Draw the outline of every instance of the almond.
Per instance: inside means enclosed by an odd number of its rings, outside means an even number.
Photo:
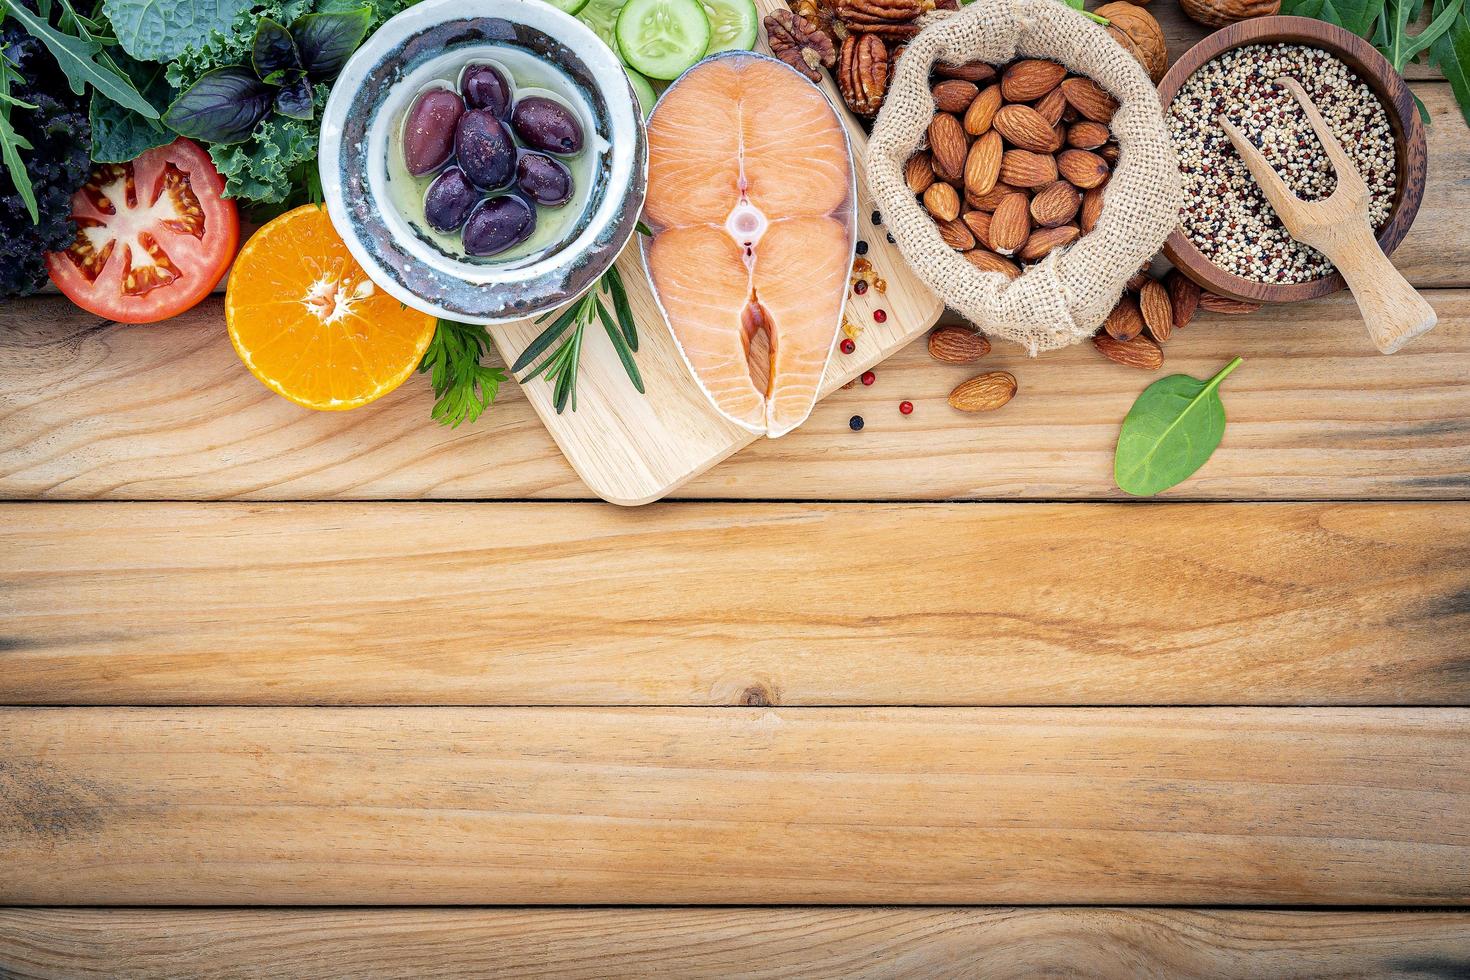
[[[1057,160],[1049,154],[1042,154],[1020,149],[1006,150],[1003,156],[999,173],[1001,180],[1016,187],[1031,188],[1043,186],[1056,180],[1058,176]]]
[[[928,339],[928,352],[935,359],[949,363],[960,364],[973,363],[989,353],[991,348],[987,338],[978,331],[963,326],[947,325],[938,328],[931,332]]]
[[[979,88],[973,82],[957,79],[949,79],[941,82],[934,86],[931,93],[938,111],[963,115],[978,94]]]
[[[1152,371],[1157,370],[1163,366],[1163,356],[1161,348],[1147,337],[1137,336],[1128,341],[1120,341],[1103,331],[1093,338],[1094,347],[1107,358],[1121,365]]]
[[[978,269],[989,272],[998,272],[1010,279],[1014,280],[1021,275],[1021,269],[1015,263],[991,251],[983,249],[975,249],[964,253],[962,257],[968,260]]]
[[[974,236],[965,223],[958,220],[937,221],[937,226],[941,236],[946,245],[957,251],[964,251],[974,248],[976,244]]]
[[[996,69],[988,63],[976,60],[957,65],[940,62],[934,63],[934,72],[944,78],[965,80],[974,83],[982,83],[993,79],[996,74]]]
[[[992,214],[978,210],[969,210],[962,215],[962,220],[974,236],[978,244],[986,248],[990,248],[989,231],[992,220]]]
[[[1158,344],[1165,344],[1172,335],[1173,329],[1172,306],[1167,289],[1156,280],[1149,279],[1140,290],[1138,302],[1142,316],[1149,334]]]
[[[1125,284],[1125,290],[1136,293],[1140,292],[1146,282],[1150,280],[1151,262],[1145,262],[1142,266]]]
[[[1083,193],[1079,219],[1080,227],[1084,234],[1089,233],[1094,229],[1099,218],[1103,207],[1104,192],[1102,188],[1088,190]]]
[[[1103,160],[1111,166],[1116,164],[1120,156],[1120,149],[1117,143],[1113,142],[1109,142],[1096,151]]]
[[[993,212],[1002,200],[1010,194],[1018,192],[1017,188],[1003,182],[998,182],[991,190],[982,195],[976,195],[966,194],[966,201],[970,206],[982,211]]]
[[[1017,390],[1016,379],[1009,372],[996,371],[980,375],[963,382],[952,391],[949,397],[949,405],[960,411],[973,413],[991,411],[1001,408],[1013,398]]]
[[[1191,321],[1197,309],[1201,295],[1201,288],[1176,269],[1170,271],[1165,278],[1165,284],[1171,303],[1173,326],[1177,329],[1182,329]]]
[[[1035,194],[1030,203],[1030,213],[1035,223],[1042,226],[1053,227],[1067,224],[1075,217],[1080,207],[1081,195],[1069,182],[1059,180],[1047,185]]]
[[[1068,146],[1081,149],[1094,150],[1106,143],[1110,137],[1110,132],[1108,128],[1100,123],[1089,121],[1080,121],[1073,124],[1068,128],[1065,141]]]
[[[989,192],[996,184],[1001,166],[1003,150],[1003,140],[998,132],[991,130],[978,138],[970,147],[963,169],[963,184],[967,197],[980,197]]]
[[[926,151],[920,151],[909,158],[905,166],[904,175],[905,181],[912,192],[916,194],[921,194],[934,182],[935,177],[930,154]]]
[[[1204,309],[1223,314],[1246,314],[1255,312],[1260,309],[1261,304],[1256,302],[1240,300],[1219,295],[1209,291],[1201,291],[1198,305]]]
[[[1005,105],[996,113],[993,123],[995,131],[1014,147],[1038,153],[1050,153],[1056,148],[1053,144],[1054,134],[1051,125],[1036,110],[1024,105]]]
[[[1046,227],[1038,229],[1032,233],[1016,255],[1024,262],[1034,262],[1039,261],[1055,249],[1072,244],[1080,237],[1080,231],[1075,225],[1063,225],[1058,227]]]
[[[1059,89],[1068,104],[1072,105],[1083,118],[1099,123],[1108,124],[1118,107],[1118,102],[1096,82],[1088,78],[1075,77],[1063,80]]]
[[[1001,80],[1002,92],[1008,102],[1030,102],[1041,98],[1058,85],[1067,74],[1066,68],[1055,62],[1038,59],[1024,59],[1014,63],[1004,70]]]
[[[1116,340],[1126,342],[1136,338],[1143,330],[1145,325],[1137,302],[1130,296],[1124,296],[1108,315],[1104,323],[1105,332]]]
[[[924,192],[923,201],[925,207],[933,217],[941,221],[952,221],[959,216],[960,204],[958,194],[951,185],[941,182],[935,182]]]
[[[981,91],[971,103],[963,118],[963,129],[971,136],[980,136],[990,129],[995,115],[1004,102],[999,84],[993,84]]]
[[[1007,196],[999,205],[993,214],[989,230],[989,242],[993,250],[1003,255],[1010,255],[1024,244],[1030,235],[1031,227],[1027,196],[1022,193],[1014,193]]]
[[[946,179],[958,179],[962,174],[969,142],[959,121],[955,116],[946,113],[937,113],[930,122],[927,134],[936,175]]]
[[[1107,181],[1110,171],[1108,164],[1098,155],[1090,151],[1078,149],[1067,149],[1056,157],[1056,166],[1062,177],[1080,189],[1086,190],[1099,187]]]
[[[1066,109],[1066,102],[1060,88],[1055,88],[1035,103],[1034,108],[1051,126],[1057,125],[1061,120]]]

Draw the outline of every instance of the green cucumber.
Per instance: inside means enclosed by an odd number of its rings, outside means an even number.
[[[546,0],[546,2],[568,14],[575,15],[586,6],[589,0]]]
[[[753,0],[701,0],[711,25],[712,35],[706,55],[728,50],[749,50],[754,47],[757,36],[758,15]]]
[[[646,78],[632,69],[627,69],[626,72],[628,76],[633,90],[638,100],[644,120],[650,114],[657,100],[657,95],[652,86]]]
[[[712,34],[710,21],[700,0],[627,0],[618,16],[616,27],[618,48],[625,63],[650,78],[670,80],[677,77],[703,57],[710,45]]]
[[[618,16],[626,0],[589,0],[576,16],[586,24],[621,58],[615,30]]]

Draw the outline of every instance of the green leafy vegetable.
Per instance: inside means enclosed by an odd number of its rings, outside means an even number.
[[[132,160],[149,149],[171,143],[178,136],[158,119],[150,119],[113,101],[95,90],[90,98],[90,116],[92,131],[91,156],[98,163],[119,163]],[[138,62],[119,50],[113,52],[114,63],[128,76],[150,104],[169,104],[173,92],[165,80],[165,66],[157,64]]]
[[[1415,35],[1408,28],[1421,19],[1425,9],[1425,0],[1283,0],[1280,13],[1289,15],[1309,17],[1337,25],[1370,41],[1401,75],[1409,63],[1428,51],[1432,61],[1440,66],[1451,85],[1466,121],[1470,123],[1470,25],[1464,0],[1434,0],[1430,23]],[[1430,120],[1421,102],[1420,113],[1426,123]]]
[[[633,356],[638,347],[638,339],[623,283],[615,268],[610,268],[591,291],[565,308],[525,349],[512,367],[513,375],[526,370],[555,343],[555,349],[536,366],[519,379],[523,385],[543,374],[552,386],[556,411],[560,414],[569,406],[576,411],[576,384],[585,329],[595,320],[601,323],[633,386],[641,394],[645,392],[644,383]],[[618,317],[616,321],[601,297],[605,293]],[[554,315],[548,312],[536,322],[544,322]]]
[[[231,32],[237,14],[252,7],[252,0],[103,0],[103,8],[116,33],[119,43],[135,59],[168,63],[191,48],[200,48],[216,33],[223,35]]]
[[[1238,356],[1207,382],[1184,375],[1172,375],[1152,384],[1138,397],[1123,423],[1115,453],[1114,480],[1123,491],[1136,496],[1151,496],[1176,485],[1193,475],[1210,457],[1221,441],[1227,419],[1218,391],[1220,383],[1243,362]]]
[[[99,64],[96,59],[103,46],[98,41],[65,34],[53,27],[42,17],[16,3],[8,5],[7,14],[21,23],[30,33],[44,44],[66,76],[73,93],[81,95],[89,84],[117,103],[148,118],[158,119],[160,113],[143,98],[128,78],[109,67]]]
[[[303,16],[293,23],[291,31],[299,53],[301,67],[312,79],[327,79],[335,77],[339,73],[349,57],[363,41],[371,21],[369,8],[361,7],[356,9],[337,12],[324,12]]]
[[[432,419],[454,428],[465,422],[473,423],[494,400],[506,376],[499,369],[486,367],[481,363],[491,345],[484,326],[439,319],[435,334],[418,369],[420,373],[431,372],[431,386],[437,399],[432,411]]]

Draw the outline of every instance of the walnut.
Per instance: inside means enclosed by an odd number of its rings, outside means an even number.
[[[1108,21],[1108,30],[1142,65],[1155,83],[1161,80],[1168,66],[1167,42],[1158,21],[1142,7],[1120,0],[1097,7],[1095,13]]]
[[[836,49],[832,41],[809,20],[782,8],[765,17],[764,22],[771,50],[776,57],[800,71],[815,83],[821,80],[820,67],[833,67],[836,62]]]
[[[887,87],[889,72],[889,59],[886,47],[881,38],[871,33],[850,35],[843,41],[837,80],[845,101],[855,114],[869,118],[875,116],[881,106]]]

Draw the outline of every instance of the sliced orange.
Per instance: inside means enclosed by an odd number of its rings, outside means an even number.
[[[414,372],[435,332],[435,317],[409,308],[373,283],[349,253],[323,208],[308,204],[281,215],[260,228],[241,250],[230,273],[225,306],[228,329],[235,349],[249,370],[266,386],[295,403],[317,410],[346,410],[364,405],[395,389]]]

